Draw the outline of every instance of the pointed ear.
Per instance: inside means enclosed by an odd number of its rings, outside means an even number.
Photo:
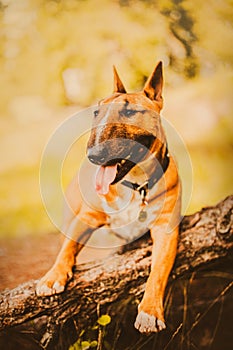
[[[116,69],[114,65],[113,67],[114,79],[114,92],[125,93],[126,93],[125,87],[124,86],[121,80],[120,79]]]
[[[160,61],[155,68],[151,75],[147,80],[146,82],[143,90],[149,99],[154,100],[161,102],[162,100],[162,95],[163,79],[162,66],[162,62]]]

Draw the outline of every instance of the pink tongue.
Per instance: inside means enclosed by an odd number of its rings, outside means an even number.
[[[115,179],[117,171],[117,165],[113,165],[115,166],[105,166],[107,167],[100,166],[97,172],[96,177],[96,190],[98,194],[102,195],[106,195],[109,191],[109,187],[113,180]]]

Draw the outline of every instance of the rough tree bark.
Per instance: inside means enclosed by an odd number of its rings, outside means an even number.
[[[59,295],[48,297],[37,297],[35,293],[36,280],[25,283],[12,290],[5,290],[0,297],[0,330],[4,332],[19,325],[26,325],[33,321],[42,335],[39,341],[42,347],[48,349],[53,340],[54,336],[62,325],[63,325],[72,317],[78,316],[75,320],[76,330],[81,330],[89,326],[92,315],[96,313],[97,305],[104,305],[125,300],[126,296],[141,297],[145,283],[149,273],[151,258],[151,242],[148,235],[130,245],[120,252],[110,257],[105,260],[78,266],[75,270],[74,277],[69,283],[65,292]],[[192,215],[183,218],[180,229],[180,238],[177,257],[170,278],[176,278],[187,271],[191,271],[204,264],[225,256],[231,252],[233,247],[233,194],[214,207],[207,207]]]

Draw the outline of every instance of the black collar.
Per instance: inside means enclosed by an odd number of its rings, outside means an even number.
[[[157,166],[156,169],[150,178],[145,182],[143,184],[133,183],[127,180],[124,180],[120,183],[123,185],[132,189],[136,191],[139,191],[140,194],[145,193],[145,195],[148,191],[148,189],[151,189],[160,179],[166,171],[169,165],[170,160],[168,150],[167,146],[165,156],[161,162],[160,161],[160,166]]]

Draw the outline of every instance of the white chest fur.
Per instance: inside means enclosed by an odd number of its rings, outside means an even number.
[[[102,201],[102,205],[105,212],[108,216],[108,220],[107,225],[111,231],[113,233],[122,238],[127,242],[133,241],[141,236],[147,232],[155,216],[154,210],[150,204],[145,207],[146,215],[146,220],[142,222],[139,220],[139,216],[141,209],[142,211],[141,204],[142,200],[140,195],[138,191],[134,191],[120,184],[118,185],[122,187],[119,192],[119,196],[117,196],[114,202],[110,203],[105,200]]]

